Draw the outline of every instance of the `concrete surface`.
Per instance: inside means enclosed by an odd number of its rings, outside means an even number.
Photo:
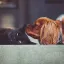
[[[62,45],[43,45],[45,46],[41,45],[0,45],[0,64],[64,64],[64,46]]]

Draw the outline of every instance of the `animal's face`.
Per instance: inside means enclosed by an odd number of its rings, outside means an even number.
[[[24,27],[18,29],[16,32],[16,40],[18,41],[22,41],[22,42],[26,41],[27,42],[29,40],[26,35],[25,33],[26,25],[22,26]]]
[[[27,44],[37,44],[35,43],[30,41],[28,37],[25,32],[26,26],[25,24],[22,28],[20,28],[14,32],[16,32],[15,37],[16,37],[16,41],[18,42],[19,45],[19,43],[24,45]]]
[[[26,29],[27,34],[33,37],[34,38],[36,38],[40,40],[40,44],[56,44],[60,33],[60,25],[59,21],[57,21],[44,17],[40,17],[42,18],[39,18],[35,21],[33,25],[28,25]]]
[[[45,20],[46,17],[43,18],[39,18],[35,21],[33,25],[29,24],[30,25],[27,25],[26,29],[26,33],[32,37],[36,39],[39,39],[40,37],[40,32],[42,25],[46,22],[46,18]]]
[[[42,26],[46,24],[46,25],[52,22],[54,22],[54,21],[46,17],[40,17],[42,18],[38,18],[32,25],[28,24],[30,25],[27,25],[26,29],[26,33],[32,37],[38,39],[40,38],[40,33]],[[55,24],[56,24],[56,23],[55,22]],[[47,28],[48,28],[48,27],[47,26]]]
[[[40,26],[36,25],[28,25],[26,29],[26,33],[32,37],[38,39],[40,36],[40,28],[41,30]]]

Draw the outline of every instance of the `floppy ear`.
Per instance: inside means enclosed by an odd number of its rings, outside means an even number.
[[[57,42],[60,32],[60,21],[51,20],[47,19],[47,23],[43,24],[43,25],[40,32],[40,43],[43,44],[57,44]]]

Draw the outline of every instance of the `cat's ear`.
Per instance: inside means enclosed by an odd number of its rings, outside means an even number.
[[[27,26],[27,24],[24,24],[20,29],[19,27],[19,31],[25,32],[25,30]]]

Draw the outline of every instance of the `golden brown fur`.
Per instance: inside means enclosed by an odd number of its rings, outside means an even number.
[[[33,36],[31,37],[39,39],[41,45],[42,44],[47,44],[45,45],[50,44],[57,44],[57,43],[59,36],[60,32],[60,28],[61,26],[59,21],[57,21],[50,19],[46,17],[41,17],[37,19],[34,23],[34,24],[28,27],[27,27],[26,31],[28,35]],[[36,33],[38,36],[38,37],[35,35]],[[34,27],[33,28],[33,26],[34,26]],[[30,27],[31,27],[31,28],[30,29]],[[28,32],[28,30],[29,30],[29,31]]]

